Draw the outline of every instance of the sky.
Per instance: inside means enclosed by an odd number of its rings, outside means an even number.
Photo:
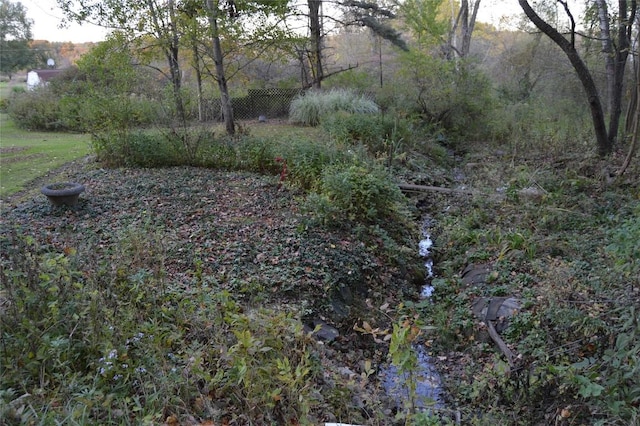
[[[32,27],[33,39],[38,40],[47,40],[53,42],[65,42],[69,41],[74,43],[93,42],[103,41],[108,31],[100,27],[86,23],[81,26],[76,24],[71,25],[67,28],[59,28],[61,22],[64,16],[60,9],[57,6],[55,0],[18,0],[27,10],[27,17],[34,21]]]
[[[63,42],[70,41],[76,43],[103,41],[108,31],[103,28],[87,23],[81,26],[76,24],[71,25],[67,28],[58,28],[63,18],[63,14],[56,4],[56,0],[17,0],[27,8],[27,17],[35,21],[32,27],[33,33],[33,38],[37,40],[47,40],[53,42]],[[516,0],[484,0],[481,5],[478,21],[492,21],[497,24],[501,16],[520,12]]]

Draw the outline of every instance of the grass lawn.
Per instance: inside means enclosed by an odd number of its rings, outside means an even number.
[[[34,179],[44,176],[49,172],[73,160],[83,157],[90,152],[90,136],[82,134],[54,133],[25,131],[16,127],[7,114],[0,114],[0,197],[5,197],[25,189],[27,184]]]

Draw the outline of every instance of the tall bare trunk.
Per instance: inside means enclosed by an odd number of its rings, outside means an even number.
[[[310,52],[311,72],[313,76],[313,87],[317,89],[321,89],[321,83],[324,76],[323,74],[322,53],[322,27],[320,9],[323,0],[308,0],[309,14],[309,19],[310,39],[311,47]]]
[[[634,23],[637,5],[636,0],[631,0],[630,5],[630,10],[628,10],[629,3],[625,0],[619,0],[618,5],[618,20],[617,45],[615,50],[613,83],[612,88],[612,98],[609,122],[609,130],[608,137],[613,148],[617,139],[622,109],[622,103],[624,79],[627,61],[631,47],[631,39],[632,27]]]
[[[461,24],[462,44],[460,52],[460,56],[464,58],[468,56],[470,49],[472,35],[475,25],[477,15],[481,0],[475,0],[471,14],[469,14],[469,5],[468,0],[462,0],[461,6],[462,20]]]
[[[221,105],[226,131],[230,135],[235,135],[235,126],[231,101],[228,91],[227,81],[224,70],[223,57],[219,34],[218,23],[219,14],[218,1],[214,0],[207,0],[207,7],[209,10],[209,21],[212,40],[212,55],[214,60],[216,72],[216,78],[221,96]]]
[[[192,50],[194,57],[194,62],[193,64],[196,75],[197,90],[198,112],[198,121],[203,122],[205,118],[204,115],[203,97],[202,80],[202,72],[200,66],[200,53],[198,50],[198,46],[194,40],[192,46]]]
[[[605,56],[605,64],[606,86],[605,100],[604,104],[606,109],[605,112],[606,113],[612,110],[614,76],[615,74],[614,49],[610,29],[608,12],[608,8],[606,0],[595,0],[596,6],[598,10],[598,16],[600,31],[600,37],[602,44],[602,50]]]

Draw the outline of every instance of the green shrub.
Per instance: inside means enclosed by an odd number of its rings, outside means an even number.
[[[75,375],[89,373],[90,366],[100,350],[102,331],[93,327],[100,323],[100,299],[85,291],[86,285],[81,274],[74,264],[75,258],[61,253],[41,252],[33,239],[21,240],[14,235],[5,255],[1,272],[2,282],[2,297],[7,303],[0,313],[2,336],[1,354],[2,364],[1,373],[3,388],[15,388],[32,389],[44,381],[54,389]]]
[[[319,192],[308,199],[310,210],[315,211],[318,218],[324,223],[331,226],[340,226],[349,223],[358,223],[368,225],[380,224],[387,225],[394,223],[406,223],[405,199],[396,184],[392,182],[387,172],[378,167],[369,168],[358,165],[347,166],[339,164],[327,168],[323,170]]]
[[[553,372],[571,386],[570,390],[587,404],[598,408],[591,411],[600,415],[593,417],[594,425],[617,424],[634,424],[640,415],[638,404],[640,400],[640,327],[637,320],[637,312],[634,306],[623,306],[610,311],[613,316],[623,319],[623,323],[616,324],[610,337],[612,343],[599,358],[585,357],[579,361],[566,366],[552,368]]]
[[[158,110],[152,101],[143,97],[136,97],[111,94],[107,95],[94,93],[93,95],[85,93],[79,95],[67,94],[58,94],[46,87],[11,97],[7,111],[18,126],[25,129],[43,131],[63,131],[90,132],[94,133],[116,128],[120,129],[137,127],[158,121]]]
[[[319,187],[323,170],[330,165],[340,161],[345,158],[345,150],[328,139],[321,141],[311,141],[299,138],[294,138],[283,143],[278,148],[279,156],[286,160],[288,169],[287,182],[306,190],[313,190]]]
[[[323,82],[323,87],[331,89],[347,88],[351,90],[363,91],[370,91],[373,85],[379,84],[379,76],[373,75],[370,71],[357,69],[352,69],[347,71],[336,74],[332,76],[326,82]]]
[[[233,170],[237,169],[240,162],[238,156],[236,142],[230,138],[218,138],[211,134],[211,138],[207,139],[201,146],[196,155],[196,165],[223,170]]]
[[[526,102],[504,103],[490,120],[494,139],[507,142],[522,155],[528,151],[538,152],[542,151],[552,155],[563,155],[569,150],[583,150],[591,147],[588,143],[592,138],[593,129],[588,109],[575,102],[557,100],[550,102],[542,97],[530,97]]]
[[[331,113],[341,111],[361,114],[378,112],[379,109],[375,102],[366,97],[347,90],[333,90],[325,92],[309,92],[293,100],[290,107],[289,120],[293,123],[311,126],[317,126],[325,116]]]
[[[26,92],[25,87],[21,86],[12,86],[9,96],[4,96],[0,97],[0,112],[7,113],[11,102],[11,99]]]
[[[376,97],[377,102],[386,110],[402,117],[418,115],[422,121],[433,127],[444,129],[451,138],[478,140],[478,138],[490,137],[492,129],[490,125],[495,103],[490,82],[487,77],[475,69],[471,64],[435,58],[418,51],[403,54],[400,58],[400,66],[393,78],[394,84],[383,87]]]
[[[372,247],[376,247],[376,252],[393,264],[405,270],[416,251],[409,247],[414,243],[413,239],[418,232],[406,199],[385,169],[375,166],[370,167],[342,162],[325,167],[322,172],[319,187],[308,195],[302,207],[311,218],[310,224],[318,224],[331,228],[351,228],[361,241]]]
[[[637,259],[640,259],[640,203],[630,216],[622,220],[620,224],[610,232],[609,244],[606,248],[606,252],[613,257],[615,268],[622,273],[627,277],[636,277],[636,283],[640,283],[640,278],[638,278],[640,271],[640,264]]]
[[[186,155],[180,146],[181,142],[178,138],[172,140],[160,134],[143,131],[134,131],[130,132],[106,132],[92,136],[93,147],[99,161],[110,167],[132,166],[137,167],[159,167],[179,165],[185,163]]]
[[[74,130],[67,128],[64,120],[63,120],[59,102],[57,98],[53,96],[47,88],[41,88],[36,90],[12,97],[11,101],[8,106],[8,113],[17,126],[21,128],[36,131],[51,131]]]
[[[248,136],[240,138],[236,143],[238,163],[236,167],[243,170],[267,174],[275,174],[281,170],[281,167],[274,161],[277,156],[275,152],[275,143],[270,140]]]

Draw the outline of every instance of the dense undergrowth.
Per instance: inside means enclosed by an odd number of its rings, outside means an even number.
[[[582,122],[554,124],[547,121],[494,128],[495,142],[448,141],[439,128],[408,115],[353,114],[342,111],[321,116],[321,138],[254,136],[250,125],[232,139],[198,127],[141,129],[116,121],[93,137],[99,164],[113,168],[80,170],[70,177],[89,182],[87,198],[76,210],[52,210],[35,199],[14,207],[3,220],[2,307],[2,413],[6,423],[130,424],[134,423],[311,424],[337,420],[363,424],[489,424],[637,424],[640,399],[639,334],[640,266],[637,240],[640,236],[638,166],[614,181],[607,170],[621,162],[618,154],[605,160],[588,156]],[[396,407],[383,395],[375,375],[388,356],[410,378],[415,365],[414,345],[424,345],[437,357],[448,391],[445,407],[417,415],[411,405]],[[517,357],[510,367],[470,308],[475,297],[517,297],[521,307],[501,336]],[[435,296],[424,301],[417,297],[424,273],[415,249],[424,215],[434,242]],[[318,317],[337,325],[343,336],[330,344],[318,345],[301,324]],[[398,181],[452,188],[462,191],[402,195]],[[470,264],[485,265],[489,272],[484,281],[466,284],[461,273]],[[545,112],[523,103],[516,113]]]
[[[482,425],[490,421],[505,424],[637,424],[640,399],[638,354],[640,350],[639,298],[640,268],[637,255],[639,230],[637,170],[612,184],[602,172],[610,164],[599,159],[568,155],[546,163],[519,156],[506,161],[502,152],[469,153],[463,181],[484,195],[465,196],[455,200],[432,197],[433,206],[447,206],[447,211],[432,210],[438,269],[433,303],[419,303],[411,307],[439,331],[430,342],[446,360],[442,367],[449,372],[452,402],[464,407],[475,406],[484,413],[473,421]],[[515,366],[509,367],[506,359],[490,340],[485,327],[468,308],[477,297],[517,297],[522,306],[501,335],[516,355]],[[484,265],[490,272],[484,281],[472,282],[463,280],[462,271],[468,265]]]
[[[373,318],[366,303],[397,305],[402,297],[391,296],[402,287],[408,296],[412,288],[400,270],[401,265],[382,248],[386,242],[364,231],[352,232],[341,226],[330,233],[311,226],[300,213],[294,192],[278,189],[278,178],[186,167],[148,170],[81,170],[68,177],[85,182],[89,189],[75,210],[53,209],[37,198],[20,204],[3,217],[2,262],[2,417],[7,424],[37,423],[110,424],[229,422],[237,424],[311,424],[339,418],[359,422],[386,422],[390,412],[373,381],[359,374],[359,360],[351,351],[362,350],[347,341],[359,339],[350,326],[363,315]],[[321,316],[340,328],[345,340],[335,347],[320,346],[302,325]],[[385,359],[373,346],[364,355],[376,365]],[[352,398],[367,398],[354,407]]]

